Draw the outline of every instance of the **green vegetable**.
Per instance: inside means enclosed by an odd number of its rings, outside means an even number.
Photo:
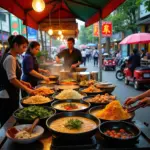
[[[17,118],[18,117],[19,119],[32,120],[36,118],[43,118],[51,116],[53,113],[52,111],[49,111],[43,107],[39,106],[31,106],[24,108],[20,110],[20,111],[15,114]]]
[[[72,129],[80,129],[82,124],[83,124],[83,122],[77,119],[72,119],[68,120],[68,121],[65,125],[65,127],[71,130]]]

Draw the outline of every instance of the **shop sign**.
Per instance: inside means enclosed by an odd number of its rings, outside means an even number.
[[[37,30],[33,29],[34,28],[27,27],[28,39],[30,41],[37,41]]]
[[[99,23],[97,22],[98,23],[94,23],[93,26],[93,36],[95,37],[99,37]]]
[[[20,34],[19,21],[19,19],[15,16],[12,14],[10,15],[11,29],[11,33],[12,35],[16,35]]]
[[[112,22],[104,22],[103,20],[102,25],[102,37],[111,37],[112,35]]]

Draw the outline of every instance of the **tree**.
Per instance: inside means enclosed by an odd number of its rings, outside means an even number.
[[[143,2],[144,4],[144,5],[147,11],[150,11],[150,0],[136,0],[136,3],[139,7]]]
[[[139,6],[135,4],[137,0],[126,0],[118,9],[109,16],[106,20],[112,21],[113,25],[113,28],[114,32],[120,32],[118,31],[124,32],[131,29],[132,33],[136,33],[137,31],[137,27],[136,23],[138,18],[137,15],[138,17],[138,10]]]
[[[98,43],[98,38],[93,36],[93,25],[90,26],[86,28],[84,27],[86,26],[81,26],[79,33],[79,40],[81,44],[96,43]]]

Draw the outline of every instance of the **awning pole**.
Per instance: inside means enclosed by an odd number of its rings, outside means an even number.
[[[102,31],[101,33],[102,25],[102,21],[100,18],[99,23],[99,42],[98,46],[99,52],[99,81],[102,82],[102,56],[101,45],[101,41],[102,33],[101,35]]]

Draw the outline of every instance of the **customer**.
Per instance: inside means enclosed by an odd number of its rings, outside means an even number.
[[[9,48],[6,49],[4,53],[0,62],[0,71],[1,75],[0,80],[0,121],[2,125],[3,125],[16,109],[18,109],[19,105],[19,88],[20,88],[26,91],[27,93],[32,94],[34,90],[30,89],[30,84],[22,81],[20,81],[21,71],[21,70],[16,59],[17,55],[19,55],[23,53],[26,49],[28,44],[28,40],[23,36],[22,35],[18,35],[16,36],[10,36],[8,40],[9,44]]]
[[[97,48],[95,48],[95,50],[93,52],[94,63],[94,67],[95,65],[98,66],[98,64],[99,52]]]
[[[65,70],[74,72],[75,70],[75,68],[79,67],[79,66],[82,62],[82,56],[80,50],[79,50],[75,48],[74,47],[75,42],[74,38],[68,38],[67,42],[68,46],[68,49],[66,49],[57,54],[56,58],[56,62],[59,63],[60,63],[60,59],[63,58],[64,58],[64,66]]]
[[[37,61],[36,56],[39,53],[40,49],[40,44],[38,42],[34,41],[32,41],[29,45],[25,55],[23,59],[22,65],[23,71],[22,80],[30,83],[32,86],[33,87],[37,86],[38,82],[39,78],[40,79],[44,80],[48,82],[49,80],[49,78],[41,74],[42,73],[50,74],[51,73],[47,70],[40,69]]]
[[[86,52],[84,48],[81,53],[82,55],[82,59],[85,67],[86,65]]]
[[[130,105],[138,101],[139,101],[139,104],[145,104],[144,107],[149,106],[150,106],[150,90],[147,91],[137,96],[133,97],[131,97],[127,98],[124,104],[126,105]]]
[[[141,58],[144,58],[146,56],[146,52],[144,48],[142,48],[141,51]]]

